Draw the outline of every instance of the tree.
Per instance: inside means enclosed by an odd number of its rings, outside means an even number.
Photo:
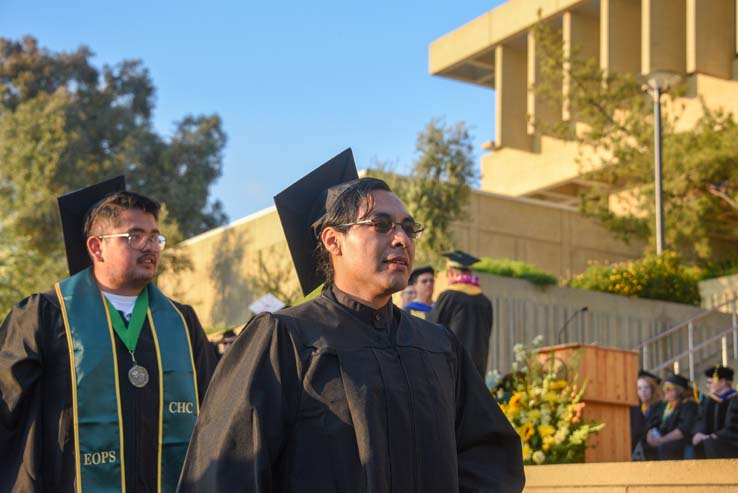
[[[426,228],[417,244],[415,265],[430,263],[438,267],[441,263],[440,253],[453,249],[455,244],[451,228],[452,222],[463,219],[470,192],[470,184],[475,178],[474,163],[472,155],[473,148],[468,130],[462,121],[450,126],[443,119],[433,118],[418,135],[416,143],[417,158],[408,177],[399,177],[385,166],[380,166],[372,173],[388,182],[395,193],[402,199],[409,211]]]
[[[542,21],[534,29],[536,49],[540,57],[541,79],[533,88],[538,98],[557,109],[567,104],[573,116],[570,121],[550,122],[535,121],[536,130],[578,143],[581,150],[579,160],[581,172],[587,179],[598,184],[580,196],[580,211],[598,221],[622,239],[641,238],[649,240],[649,245],[655,245],[653,162],[653,116],[652,101],[637,78],[632,74],[603,71],[595,59],[582,57],[576,49],[566,56],[561,34]],[[679,132],[677,126],[683,111],[677,100],[685,91],[681,87],[661,97],[665,108],[663,122],[663,198],[665,213],[665,238],[667,247],[675,251],[683,258],[700,263],[729,263],[738,259],[738,150],[735,144],[738,138],[738,127],[732,115],[719,109],[709,109],[703,104],[703,114],[691,129]],[[623,210],[616,212],[611,205],[617,201]],[[569,91],[561,91],[564,83],[568,84]]]
[[[153,130],[154,86],[148,72],[139,61],[123,61],[114,67],[104,66],[101,71],[91,65],[92,52],[84,46],[71,53],[55,53],[39,46],[35,38],[28,36],[19,41],[0,39],[0,235],[3,239],[0,249],[0,309],[7,310],[8,301],[35,290],[46,289],[54,280],[64,276],[66,271],[56,200],[58,195],[119,174],[127,175],[128,188],[156,198],[166,205],[165,221],[169,221],[174,237],[188,237],[226,222],[220,201],[209,201],[209,187],[222,171],[222,152],[226,139],[218,116],[185,116],[178,124],[172,137],[166,141]],[[168,266],[187,267],[185,259],[168,257]]]

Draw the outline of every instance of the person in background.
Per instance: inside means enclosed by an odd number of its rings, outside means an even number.
[[[691,440],[691,432],[697,419],[698,409],[693,399],[689,381],[680,375],[669,375],[665,380],[662,387],[665,400],[657,405],[650,417],[648,424],[646,456],[648,456],[655,451],[659,460],[674,460],[695,458]]]
[[[631,441],[633,456],[633,460],[657,460],[658,458],[653,448],[646,449],[646,439],[647,425],[651,416],[663,400],[663,393],[661,389],[661,379],[657,376],[645,370],[640,370],[638,374],[637,385],[637,392],[640,405],[631,407]],[[649,455],[645,455],[648,450]]]
[[[480,260],[459,250],[442,254],[447,258],[447,276],[449,284],[448,288],[441,293],[426,320],[446,326],[456,335],[470,355],[480,375],[484,377],[486,372],[489,344],[493,321],[493,313],[491,301],[482,292],[479,285],[479,278],[472,274],[471,266]]]
[[[417,295],[415,288],[410,284],[406,287],[405,287],[401,293],[401,306],[403,310],[407,311],[411,311],[411,306]]]
[[[692,441],[696,448],[698,458],[716,459],[721,458],[738,458],[738,414],[731,412],[731,407],[735,409],[736,405],[732,401],[738,401],[736,389],[732,388],[734,373],[732,368],[717,365],[706,370],[708,392],[704,397],[700,405],[699,417],[695,426]]]
[[[410,313],[421,318],[425,318],[427,313],[431,311],[433,303],[434,279],[435,270],[430,266],[426,266],[415,269],[411,274],[408,283],[408,288],[412,287],[416,291],[416,296],[413,301],[405,306],[406,310],[410,311]]]

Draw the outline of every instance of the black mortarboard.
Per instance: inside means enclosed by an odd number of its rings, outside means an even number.
[[[647,377],[652,379],[655,381],[657,385],[661,385],[661,378],[654,374],[646,370],[641,369],[638,373],[638,378],[640,378]]]
[[[466,269],[470,269],[472,265],[480,261],[481,260],[460,250],[454,251],[441,254],[448,259],[447,265],[453,268]]]
[[[425,266],[414,269],[411,274],[408,281],[408,285],[413,285],[419,276],[426,273],[435,274],[433,267],[429,266]]]
[[[732,381],[734,376],[734,372],[732,368],[721,366],[723,365],[718,365],[708,368],[704,373],[706,377],[714,379],[716,375],[718,379],[724,379]]]
[[[92,264],[87,251],[84,227],[87,216],[92,207],[109,195],[119,191],[125,190],[125,179],[122,175],[63,195],[57,198],[60,213],[69,271],[73,275],[88,267]]]
[[[319,228],[314,228],[335,201],[358,177],[351,149],[349,148],[337,155],[302,178],[275,196],[274,200],[303,293],[307,295],[324,281],[317,271],[314,253],[317,247]]]
[[[690,389],[689,380],[679,375],[673,374],[666,377],[665,381],[682,387],[686,389]]]

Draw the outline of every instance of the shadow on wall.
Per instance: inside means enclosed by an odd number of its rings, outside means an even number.
[[[250,314],[249,305],[255,297],[244,273],[244,263],[248,241],[246,232],[236,232],[228,228],[221,236],[218,248],[214,251],[209,268],[210,276],[215,293],[211,307],[209,319],[213,327],[222,328],[228,328],[245,324]]]

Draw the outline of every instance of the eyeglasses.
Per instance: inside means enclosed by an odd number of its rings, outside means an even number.
[[[337,228],[348,227],[356,225],[367,225],[373,228],[378,234],[387,234],[394,230],[396,225],[398,225],[410,239],[418,239],[425,228],[421,224],[410,219],[400,222],[394,222],[387,218],[374,218],[334,226]]]
[[[137,250],[142,250],[149,244],[156,246],[160,251],[164,249],[166,245],[166,237],[157,233],[153,234],[131,233],[121,233],[117,234],[101,235],[95,236],[99,239],[112,238],[120,237],[121,238],[127,238],[129,246]]]

